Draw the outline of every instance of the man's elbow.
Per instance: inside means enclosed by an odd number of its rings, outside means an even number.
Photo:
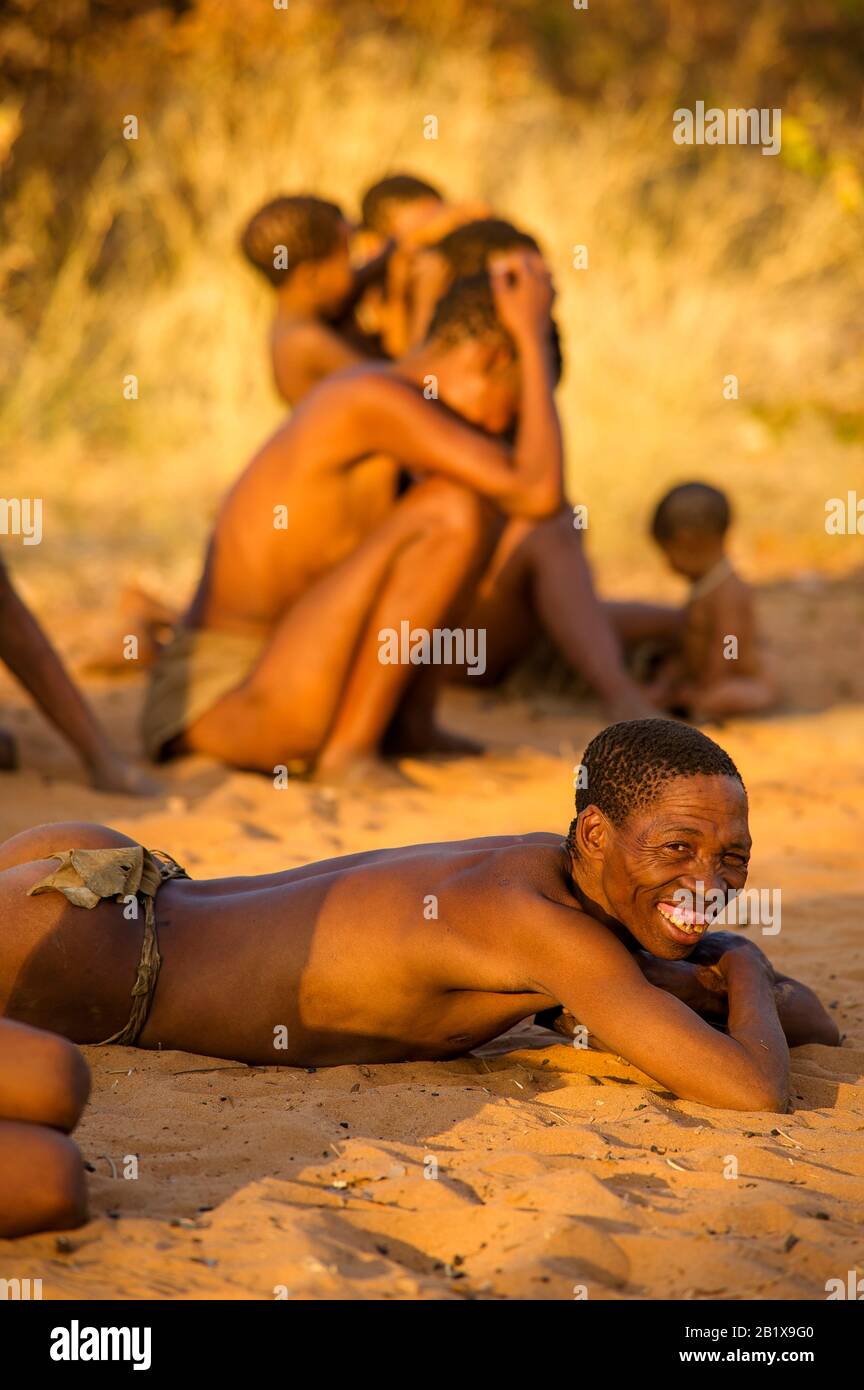
[[[779,1089],[770,1086],[762,1088],[757,1087],[747,1099],[747,1103],[737,1106],[736,1108],[749,1110],[783,1114],[788,1112],[789,1104],[789,1095],[788,1088]]]
[[[789,1079],[775,1080],[753,1074],[737,1076],[724,1075],[722,1079],[716,1077],[713,1085],[700,1086],[684,1098],[719,1109],[746,1112],[786,1113],[789,1105]]]
[[[524,488],[512,493],[503,503],[504,508],[510,515],[531,520],[542,520],[555,515],[560,511],[563,500],[562,489],[545,484],[528,488]]]
[[[731,1089],[721,1104],[721,1108],[750,1112],[787,1113],[789,1104],[789,1086],[788,1081],[779,1082],[759,1077],[740,1081]]]

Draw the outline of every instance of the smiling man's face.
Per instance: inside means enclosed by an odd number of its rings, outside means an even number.
[[[607,825],[600,879],[609,910],[651,954],[667,959],[683,959],[694,949],[721,907],[718,889],[725,901],[729,893],[745,886],[751,844],[746,795],[738,779],[723,775],[696,775],[670,779],[647,807],[634,809],[621,825]],[[685,889],[690,907],[681,906],[683,895]]]

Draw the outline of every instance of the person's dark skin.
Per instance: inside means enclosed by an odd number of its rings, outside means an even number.
[[[82,1159],[73,1141],[67,1137],[79,1119],[89,1093],[89,1071],[78,1049],[55,1033],[42,1031],[19,1023],[0,1019],[0,1238],[10,1238],[47,1230],[60,1230],[79,1225],[86,1221],[86,1192]]]
[[[730,567],[719,583],[708,592],[691,598],[682,611],[680,650],[665,663],[649,692],[660,707],[689,709],[695,718],[712,719],[765,713],[777,705],[780,693],[773,673],[768,669],[759,639],[753,593],[749,585]],[[698,527],[683,527],[659,543],[672,570],[694,583],[702,579],[727,557],[725,536]],[[731,660],[725,655],[729,636],[736,638],[736,656]]]
[[[139,1046],[177,1049],[253,1063],[315,1066],[455,1058],[528,1017],[561,1004],[598,1039],[680,1097],[720,1108],[782,1111],[787,1105],[789,1056],[786,1039],[837,1044],[837,1029],[806,987],[778,988],[773,970],[760,950],[744,939],[700,945],[704,963],[691,964],[699,937],[680,933],[657,909],[681,887],[736,889],[745,883],[750,845],[746,798],[736,778],[692,775],[664,782],[650,805],[616,826],[592,806],[580,813],[575,856],[555,834],[512,835],[366,852],[261,877],[169,882],[160,889],[156,909],[163,968]],[[141,941],[140,926],[122,919],[122,904],[102,902],[90,912],[73,907],[59,893],[25,894],[55,867],[50,854],[65,849],[129,844],[125,836],[103,827],[71,825],[28,830],[0,847],[0,1007],[8,1016],[62,1033],[81,1044],[106,1038],[126,1023]],[[727,1035],[699,1017],[703,1005],[719,1018],[725,1001]]]
[[[217,518],[202,579],[186,617],[187,626],[260,636],[268,642],[252,674],[186,729],[176,751],[195,750],[246,767],[269,771],[279,764],[305,760],[330,780],[371,762],[416,672],[416,667],[380,663],[378,634],[405,619],[426,630],[453,621],[491,546],[491,503],[514,515],[541,516],[556,511],[561,502],[562,452],[549,341],[552,283],[541,259],[523,256],[504,260],[493,282],[497,314],[517,346],[518,358],[494,336],[428,344],[397,364],[341,372],[320,385],[260,451],[232,488]],[[400,462],[424,476],[406,495],[394,501]],[[518,410],[518,426],[513,447],[499,438]],[[439,401],[424,399],[422,387],[431,374],[437,382]],[[273,525],[276,508],[285,508],[285,529]]]
[[[320,380],[336,371],[361,362],[364,355],[348,342],[337,326],[337,320],[346,310],[357,289],[356,277],[349,259],[349,227],[345,222],[337,249],[326,256],[303,261],[293,269],[276,291],[274,317],[270,334],[270,355],[275,385],[280,395],[290,404],[295,404]]]
[[[154,795],[160,791],[158,782],[126,760],[114,747],[102,726],[67,672],[59,656],[35,617],[17,593],[4,565],[0,561],[0,657],[49,720],[79,755],[87,770],[92,785],[99,789],[133,795]],[[0,768],[16,766],[17,753],[10,735],[0,729]]]

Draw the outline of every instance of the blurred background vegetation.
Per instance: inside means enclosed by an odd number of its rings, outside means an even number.
[[[270,385],[266,353],[268,298],[237,254],[238,230],[255,205],[278,192],[315,192],[338,201],[355,217],[362,189],[385,172],[403,169],[427,177],[455,199],[482,198],[538,236],[556,273],[566,365],[559,398],[566,427],[573,500],[588,503],[591,551],[607,588],[622,593],[655,564],[643,531],[653,500],[665,484],[695,475],[727,485],[738,509],[738,557],[754,578],[860,564],[860,541],[824,535],[824,501],[862,483],[864,446],[864,134],[864,2],[858,1],[591,0],[584,12],[563,0],[290,0],[283,11],[267,0],[63,0],[6,0],[0,6],[0,164],[4,184],[0,260],[0,443],[4,459],[2,492],[45,497],[48,544],[20,555],[32,569],[67,561],[96,594],[101,557],[174,597],[191,576],[217,499],[283,413]],[[721,107],[781,107],[783,143],[779,158],[763,157],[758,148],[678,147],[672,140],[672,111],[700,99]],[[140,378],[139,400],[122,397],[126,374]],[[588,246],[589,269],[572,268],[575,244]],[[740,400],[722,397],[728,373],[740,379]],[[439,139],[423,139],[423,117],[438,116]],[[138,117],[139,139],[123,139],[123,117]]]

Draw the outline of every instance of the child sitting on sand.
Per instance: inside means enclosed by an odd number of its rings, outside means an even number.
[[[690,595],[684,611],[684,627],[680,649],[662,668],[648,692],[661,708],[684,713],[697,721],[765,712],[778,702],[778,689],[760,648],[751,589],[734,570],[724,547],[732,516],[726,494],[704,483],[690,482],[672,488],[657,504],[652,522],[651,533],[674,571],[690,580]]]

